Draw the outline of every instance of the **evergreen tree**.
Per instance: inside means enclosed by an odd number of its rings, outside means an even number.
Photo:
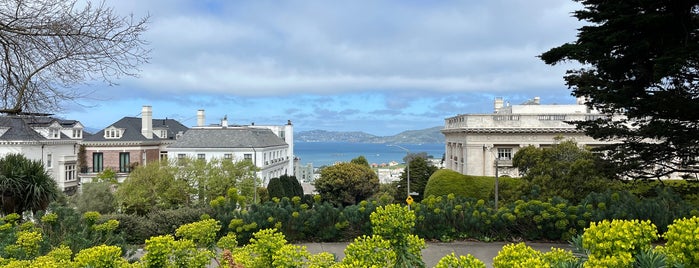
[[[565,79],[574,96],[585,97],[588,106],[607,114],[619,114],[623,117],[609,117],[576,123],[590,136],[597,139],[622,140],[623,143],[607,146],[609,156],[619,168],[621,174],[638,178],[658,178],[678,172],[696,176],[699,151],[699,112],[699,71],[699,2],[695,0],[645,0],[631,1],[575,0],[583,4],[584,9],[574,12],[574,17],[589,23],[578,30],[578,40],[551,49],[541,55],[541,59],[551,66],[560,62],[574,61],[584,64],[578,69],[568,71]]]

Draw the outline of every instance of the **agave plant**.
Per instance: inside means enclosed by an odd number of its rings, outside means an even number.
[[[49,203],[57,198],[59,191],[55,181],[48,175],[41,162],[30,160],[20,154],[9,154],[0,159],[0,192],[2,195],[0,199],[2,214],[17,213],[21,215],[24,211],[29,211],[36,212],[40,210],[45,210]]]

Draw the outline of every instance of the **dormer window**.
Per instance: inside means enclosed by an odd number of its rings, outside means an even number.
[[[73,138],[77,139],[82,138],[82,131],[83,133],[82,129],[73,129],[72,132],[72,138]]]
[[[121,138],[123,130],[117,128],[112,127],[105,129],[104,136],[105,139],[117,139]]]
[[[50,128],[49,130],[49,134],[48,138],[51,139],[59,139],[60,137],[60,129],[56,128]]]

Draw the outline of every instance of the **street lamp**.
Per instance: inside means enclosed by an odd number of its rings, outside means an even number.
[[[407,198],[409,199],[411,195],[410,194],[410,158],[409,156],[410,152],[407,148],[397,145],[387,145],[389,146],[396,147],[406,151],[406,155],[407,181]],[[408,202],[408,209],[410,209],[410,202]]]

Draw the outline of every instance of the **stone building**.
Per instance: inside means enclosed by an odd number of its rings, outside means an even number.
[[[583,99],[578,99],[576,104],[540,104],[540,98],[538,97],[519,105],[511,105],[500,98],[495,99],[493,113],[481,114],[463,114],[452,117],[446,118],[444,127],[441,131],[445,136],[445,168],[453,170],[466,175],[489,176],[495,176],[496,165],[500,174],[519,178],[519,173],[512,165],[512,158],[518,150],[530,145],[537,147],[551,146],[556,142],[555,138],[574,139],[580,146],[585,145],[594,147],[609,143],[590,138],[572,124],[566,123],[570,121],[591,120],[606,116],[585,106]]]

